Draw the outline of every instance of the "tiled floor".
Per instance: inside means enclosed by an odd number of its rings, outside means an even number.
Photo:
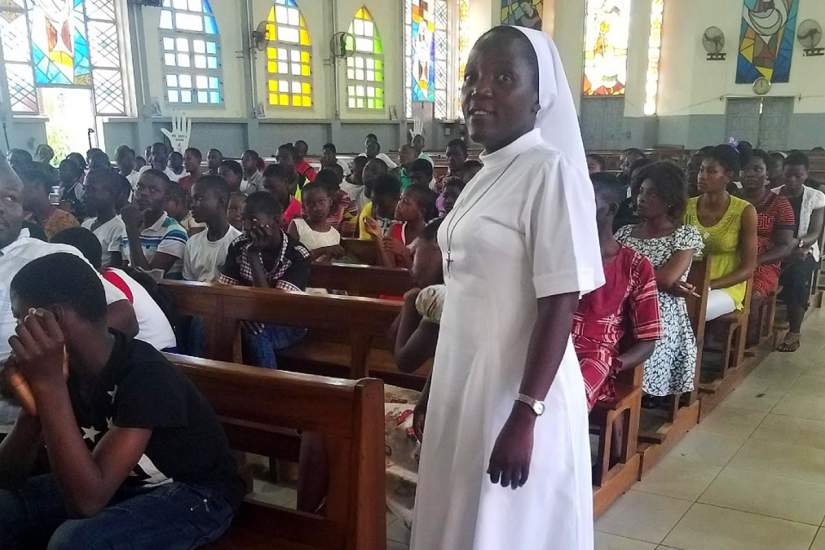
[[[596,550],[644,550],[663,549],[704,550],[825,550],[825,309],[810,315],[804,327],[802,348],[795,354],[772,353],[724,403],[690,433],[645,479],[619,500],[596,523]]]

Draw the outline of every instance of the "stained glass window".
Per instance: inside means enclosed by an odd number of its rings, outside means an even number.
[[[361,7],[356,14],[348,30],[350,42],[347,49],[354,52],[347,60],[347,104],[350,109],[361,109],[384,110],[384,64],[383,47],[379,32],[369,12],[366,7]]]
[[[308,108],[312,107],[311,41],[304,18],[294,0],[275,0],[267,18],[266,37],[269,44],[267,48],[267,71],[269,76],[267,84],[268,101],[271,106]]]
[[[219,35],[216,20],[208,0],[163,0],[160,21],[161,48],[164,72],[165,97],[168,102],[174,104],[217,105],[222,103],[222,78]]]
[[[12,113],[38,113],[39,109],[36,87],[61,86],[91,87],[94,91],[96,115],[126,115],[126,104],[121,67],[120,35],[117,24],[118,16],[114,0],[4,0],[0,5],[0,31]]]
[[[538,30],[542,30],[542,22],[543,0],[502,0],[501,5],[501,23],[508,25],[517,25]]]
[[[456,85],[454,97],[454,111],[457,117],[462,117],[461,96],[461,92],[463,85],[464,75],[470,47],[469,24],[469,0],[458,0],[458,50],[457,54],[458,58],[457,63],[458,68],[456,76]]]
[[[38,112],[38,100],[34,80],[28,36],[29,36],[24,0],[18,0],[4,3],[0,9],[0,30],[10,103],[10,110],[15,113],[28,113],[33,114]]]
[[[646,87],[644,111],[646,115],[652,115],[656,113],[657,109],[660,58],[661,54],[664,0],[653,0],[651,8],[650,34],[649,38],[648,55],[648,66],[646,76]]]
[[[449,24],[447,0],[405,0],[405,87],[407,91],[405,102],[405,110],[407,118],[412,118],[412,102],[433,102],[435,118],[443,119],[448,117],[448,84],[453,68],[449,58]]]
[[[587,0],[586,11],[586,25],[584,55],[585,59],[584,69],[583,95],[588,96],[624,96],[626,84],[630,13],[630,0]]]

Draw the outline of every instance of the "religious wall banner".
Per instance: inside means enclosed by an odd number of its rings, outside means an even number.
[[[736,79],[736,84],[750,84],[762,77],[773,83],[787,83],[789,79],[793,52],[799,0],[743,0],[743,6]]]

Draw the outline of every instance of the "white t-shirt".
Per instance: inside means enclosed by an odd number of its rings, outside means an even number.
[[[187,242],[184,253],[183,276],[185,280],[212,283],[217,279],[225,262],[229,245],[243,233],[230,225],[225,235],[217,241],[209,241],[207,237],[208,229],[200,232],[191,237]]]
[[[130,174],[124,177],[128,180],[134,192],[137,188],[137,185],[139,178],[141,172],[137,171],[138,170],[133,170]]]
[[[91,230],[101,243],[102,251],[102,261],[101,265],[105,267],[111,265],[111,252],[120,253],[122,248],[122,241],[126,234],[122,218],[118,215],[107,222],[94,229],[91,229],[98,218],[89,218],[82,223],[83,228]]]
[[[115,268],[109,268],[103,277],[119,278],[122,284],[117,285],[121,288],[128,289],[129,293],[126,297],[133,306],[138,323],[139,329],[136,339],[143,340],[159,350],[175,348],[177,344],[174,332],[167,318],[158,305],[143,286],[123,271]]]
[[[332,227],[326,232],[319,232],[312,229],[304,219],[300,218],[295,218],[292,223],[294,223],[297,230],[300,242],[311,251],[316,249],[339,245],[342,237],[336,228]]]
[[[351,200],[356,206],[359,213],[370,200],[366,195],[366,187],[363,185],[358,185],[343,181],[340,185],[340,189],[345,191]]]
[[[167,166],[163,171],[171,181],[176,183],[183,177],[188,174],[184,171],[180,174],[177,174]],[[138,173],[138,176],[136,180],[134,186],[135,190],[137,186],[137,181],[142,174],[146,171],[152,168],[150,165],[145,165],[147,166],[142,167]]]

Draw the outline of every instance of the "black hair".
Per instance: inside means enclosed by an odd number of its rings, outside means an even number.
[[[640,187],[643,180],[639,179],[637,174],[634,178],[634,172],[636,172],[648,165],[653,164],[654,160],[645,157],[636,160],[630,165],[628,173],[630,176],[630,180],[629,184],[632,191],[638,191],[639,187]]]
[[[470,159],[465,162],[464,168],[465,166],[465,169],[470,168],[477,168],[479,169],[483,168],[483,164],[480,160],[474,159]]]
[[[121,192],[120,185],[121,185],[120,178],[121,176],[111,168],[107,167],[108,168],[98,168],[90,170],[86,176],[86,181],[94,180],[103,182],[109,189],[113,197],[116,197]]]
[[[741,165],[739,152],[733,147],[726,144],[716,146],[704,156],[706,160],[712,160],[718,163],[726,172],[732,172],[735,176],[738,175],[741,169]]]
[[[247,154],[253,158],[255,159],[259,159],[260,155],[257,151],[249,149],[251,150],[245,150],[242,156]]]
[[[220,166],[225,168],[237,175],[243,175],[243,170],[241,166],[236,160],[225,159],[221,162]]]
[[[120,158],[126,154],[130,154],[135,155],[135,151],[126,145],[120,145],[116,150],[115,155],[116,160]]]
[[[765,165],[766,169],[769,169],[774,161],[771,157],[766,151],[759,149],[754,149],[750,151],[747,159],[741,164],[743,169],[752,161],[757,158],[761,159]]]
[[[607,200],[612,205],[617,206],[623,202],[627,195],[626,189],[619,181],[617,177],[609,173],[600,172],[589,175],[594,188],[594,192]]]
[[[75,152],[70,152],[66,157],[67,160],[72,160],[83,172],[87,167],[86,160],[84,156],[79,153]]]
[[[334,189],[338,189],[341,183],[341,179],[337,173],[333,170],[328,168],[324,168],[318,172],[314,181],[316,183],[321,183],[329,186]]]
[[[708,145],[709,146],[705,146],[700,149],[699,149],[698,153],[702,155],[702,156],[706,156],[714,151],[715,147],[716,146],[712,146]]]
[[[339,185],[344,179],[344,169],[340,164],[336,163],[324,169],[334,172],[337,181]]]
[[[302,197],[305,197],[309,192],[319,191],[325,193],[331,200],[335,199],[337,188],[330,184],[326,182],[322,182],[317,179],[313,182],[307,183],[302,190]]]
[[[279,164],[272,164],[267,166],[262,175],[264,179],[274,177],[285,181],[289,181],[292,176],[292,172],[285,167]]]
[[[190,147],[185,150],[185,152],[194,156],[198,159],[201,160],[203,159],[202,153],[198,148],[192,147]]]
[[[265,191],[258,191],[248,195],[246,202],[246,209],[267,215],[277,219],[281,217],[283,209],[280,203],[273,194]]]
[[[438,231],[444,219],[445,218],[437,218],[428,222],[424,228],[419,238],[425,241],[430,242],[437,240]]]
[[[179,203],[184,205],[184,206],[188,204],[189,193],[180,185],[176,183],[171,183],[167,188],[166,200],[173,200]]]
[[[379,197],[386,198],[399,198],[401,193],[401,183],[397,178],[389,174],[385,174],[375,178],[374,182],[373,182],[372,195],[373,200],[379,200]]]
[[[660,161],[648,165],[641,169],[638,174],[640,184],[647,180],[652,182],[659,197],[668,207],[668,215],[672,220],[681,221],[688,201],[686,181],[684,171],[675,164],[669,161]]]
[[[376,134],[372,133],[368,133],[365,138],[365,140],[373,140],[378,141]]]
[[[538,57],[528,37],[517,29],[513,27],[505,25],[499,25],[485,32],[476,42],[476,46],[483,41],[491,40],[491,46],[498,46],[502,43],[497,35],[503,35],[508,38],[517,42],[522,46],[522,55],[529,66],[532,74],[529,76],[533,83],[533,87],[538,93],[539,87],[539,72]]]
[[[784,166],[804,166],[807,171],[810,165],[809,158],[806,154],[799,150],[795,150],[790,152],[784,160]]]
[[[642,158],[646,158],[646,154],[641,149],[633,147],[629,148],[627,148],[622,151],[622,154],[626,156],[631,154],[639,156]]]
[[[106,297],[103,285],[99,276],[88,262],[74,254],[62,252],[50,254],[34,260],[23,266],[13,278],[10,285],[11,292],[15,294],[29,307],[50,309],[56,306],[66,307],[88,322],[96,324],[105,324],[107,309]]]
[[[462,178],[455,176],[447,176],[443,181],[442,188],[451,187],[458,187],[462,191],[466,185],[466,184]]]
[[[105,152],[101,149],[96,147],[94,147],[87,150],[86,153],[87,158],[99,153],[103,153]]]
[[[434,219],[437,215],[436,203],[437,197],[436,193],[427,186],[422,184],[413,184],[408,186],[404,192],[413,196],[423,212],[424,221]]]
[[[279,151],[284,150],[290,152],[294,158],[296,152],[295,150],[295,146],[291,143],[286,143],[281,145],[279,145],[277,150]]]
[[[50,242],[69,245],[77,248],[95,269],[100,270],[102,263],[102,247],[100,242],[93,232],[88,229],[80,227],[73,227],[61,231],[52,237]]]
[[[224,205],[228,205],[230,194],[229,186],[225,179],[219,176],[208,175],[206,176],[202,176],[194,185],[204,190],[204,192],[213,192],[222,200]]]
[[[586,158],[594,160],[600,166],[602,170],[605,170],[607,166],[606,159],[602,155],[591,153],[586,155]]]
[[[61,161],[59,165],[59,169],[63,168],[65,171],[66,167],[70,167],[74,173],[76,177],[80,176],[84,170],[73,158],[66,157],[65,159]]]
[[[29,187],[36,187],[41,189],[48,195],[56,184],[56,183],[50,171],[33,164],[21,170],[18,175],[24,186]]]
[[[297,140],[294,142],[294,146],[297,147],[299,143],[304,145],[307,149],[308,147],[308,145],[306,141],[302,140]]]
[[[94,149],[89,155],[89,169],[91,170],[111,167],[111,162],[109,157],[106,153],[99,149]]]
[[[408,166],[407,173],[418,172],[423,173],[426,179],[431,180],[433,176],[433,166],[428,160],[419,158],[411,162]]]
[[[181,161],[182,161],[183,157],[183,155],[177,151],[172,151],[168,156],[170,160],[173,157],[180,157]]]
[[[360,164],[364,166],[365,166],[368,161],[369,161],[368,157],[364,156],[356,156],[353,160],[353,165]]]
[[[461,138],[457,138],[448,142],[447,148],[454,147],[459,148],[463,153],[466,157],[468,150],[466,143]]]
[[[167,189],[167,192],[172,183],[168,176],[165,172],[152,168],[142,171],[141,178],[146,175],[156,178],[162,181],[165,185]]]
[[[335,144],[331,143],[327,143],[323,145],[322,150],[329,150],[337,154],[337,150]]]

